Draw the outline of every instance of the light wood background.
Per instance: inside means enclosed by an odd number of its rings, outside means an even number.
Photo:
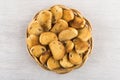
[[[0,80],[120,80],[120,28],[120,0],[0,0]],[[31,20],[32,18],[39,10],[47,8],[55,4],[62,4],[67,6],[73,8],[80,10],[83,15],[88,19],[91,21],[93,27],[94,47],[92,54],[87,62],[83,67],[73,71],[67,74],[61,75],[51,72],[44,70],[38,66],[28,53],[26,48],[25,37],[25,32],[28,24]]]

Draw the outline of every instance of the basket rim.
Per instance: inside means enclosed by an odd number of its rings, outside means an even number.
[[[83,66],[86,62],[93,49],[93,35],[88,41],[90,45],[89,49],[87,51],[85,56],[83,57],[83,61],[81,65],[74,66],[70,68],[61,68],[53,70],[52,71],[56,72],[57,73],[62,74],[67,73],[73,70],[74,69],[76,69]],[[51,71],[51,70],[50,70],[46,67],[44,65],[43,66],[41,62],[40,64],[40,62],[37,58],[32,55],[28,47],[29,46],[26,46],[27,48],[27,50],[30,56],[32,56],[32,58],[36,61],[34,62],[38,62],[36,63],[43,68],[43,69]],[[78,13],[76,14],[80,17],[82,17],[88,22],[89,26],[89,27],[91,30],[92,32],[92,26],[90,22],[89,23],[88,19],[84,18],[81,14],[80,12],[75,9],[71,9],[73,12]],[[56,5],[59,6],[65,9],[70,9],[70,8],[65,7],[64,5]],[[36,13],[32,20],[36,19],[36,18],[40,11]],[[26,33],[26,40],[28,36],[28,27],[30,26],[27,26]],[[31,23],[27,24],[30,25],[30,24]],[[56,6],[55,4],[54,6]],[[53,7],[53,6],[52,5],[52,7]],[[49,9],[48,8],[48,10],[49,10]],[[92,36],[92,33],[91,34]],[[27,42],[26,44],[27,45]]]

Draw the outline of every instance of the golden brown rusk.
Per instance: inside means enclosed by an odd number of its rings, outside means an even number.
[[[68,8],[62,5],[54,5],[48,9],[39,11],[32,20],[29,24],[27,28],[27,33],[26,31],[27,36],[26,38],[27,48],[30,54],[37,63],[43,68],[47,70],[53,71],[60,74],[66,73],[72,71],[72,70],[80,67],[85,63],[91,52],[93,45],[92,37],[91,33],[92,29],[90,22],[78,11],[74,9]]]

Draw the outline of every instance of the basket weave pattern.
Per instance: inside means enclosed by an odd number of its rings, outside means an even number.
[[[46,10],[52,13],[51,28],[47,30],[43,29],[43,32],[40,33],[40,34],[36,35],[36,32],[33,32],[29,33],[29,30],[31,26],[31,22],[29,25],[27,29],[26,35],[27,38],[26,42],[27,40],[27,48],[29,52],[29,53],[38,64],[43,68],[47,70],[53,71],[60,74],[66,73],[72,71],[74,69],[76,69],[80,67],[85,63],[89,56],[92,50],[93,44],[92,35],[90,34],[91,38],[90,36],[86,41],[83,42],[86,42],[88,45],[87,51],[86,49],[83,53],[78,53],[82,60],[81,63],[75,64],[72,62],[71,61],[69,58],[69,56],[70,52],[66,53],[68,52],[65,51],[64,55],[61,59],[57,60],[55,58],[55,61],[57,61],[59,65],[59,67],[53,68],[54,69],[49,68],[47,62],[48,64],[48,59],[52,57],[54,59],[53,53],[51,52],[50,45],[49,46],[50,42],[48,45],[41,44],[40,39],[40,37],[42,33],[45,32],[51,32],[51,30],[53,27],[57,22],[57,20],[55,20],[55,18],[51,10],[51,8],[55,7],[56,6],[60,8],[63,10],[61,11],[67,10],[71,10],[74,15],[74,19],[73,19],[69,21],[65,21],[67,22],[69,27],[72,27],[76,29],[77,31],[86,27],[87,27],[88,31],[90,31],[90,33],[91,33],[92,30],[91,24],[90,23],[86,18],[82,16],[82,14],[78,11],[77,10],[68,8],[62,5],[55,5],[54,7],[53,5],[50,9]],[[36,56],[32,53],[31,48],[35,46],[36,45],[41,45],[45,47],[46,49],[46,51],[38,56]],[[72,22],[74,21],[75,17],[82,18],[85,22],[86,23],[82,26],[84,27],[76,28],[72,26],[71,25]],[[62,66],[60,62],[67,53],[67,58],[67,59],[71,65],[73,66],[69,67],[70,66],[66,67],[63,66],[64,64]],[[48,52],[49,49],[49,54],[50,54],[48,58],[47,59],[44,64],[40,61],[40,56],[45,53]],[[37,39],[38,43],[35,43],[37,44],[31,46],[30,48],[29,44],[30,42],[28,41],[31,41],[31,45],[35,40],[34,39],[28,40],[28,38],[31,36],[29,35],[34,35],[38,37]],[[38,16],[41,12],[40,10],[35,16],[32,21],[32,22],[37,21],[38,21],[39,24],[38,17],[40,16]],[[75,38],[70,39],[70,41],[72,41],[74,43],[73,41],[74,39],[78,38],[78,36],[80,33],[78,32],[77,36],[73,37]],[[66,48],[64,44],[64,43],[66,40],[61,41],[60,39],[59,41],[59,37],[58,40],[58,41],[62,43],[64,46],[66,51]],[[60,33],[55,33],[57,36],[58,37],[58,35],[63,31],[58,32]],[[72,52],[73,50],[76,51],[75,44],[74,45],[74,49],[73,47]],[[40,26],[43,28],[45,28],[42,25]],[[60,18],[64,20],[64,18],[62,17]],[[67,65],[66,63],[65,65]]]

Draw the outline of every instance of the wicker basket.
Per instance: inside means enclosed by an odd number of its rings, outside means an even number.
[[[47,70],[53,71],[60,74],[67,73],[73,70],[74,69],[81,67],[86,61],[88,58],[92,50],[93,46],[93,42],[92,37],[87,40],[87,41],[89,45],[88,49],[84,52],[84,55],[82,55],[82,63],[81,64],[72,66],[73,67],[65,68],[61,67],[56,69],[50,70],[47,65],[48,64],[42,64],[39,60],[39,58],[33,55],[32,54],[28,45],[27,44],[27,48],[29,52],[29,53],[38,64],[43,68]],[[87,24],[90,31],[92,31],[91,25],[89,21],[81,15],[82,14],[78,11],[77,10],[68,8],[62,5],[54,5],[57,6],[63,9],[64,10],[69,10],[67,9],[73,10],[71,11],[75,14],[73,15],[81,18],[82,16],[86,22],[86,24]],[[37,17],[38,15],[41,11],[37,13],[33,19],[36,20],[37,20]],[[26,36],[28,38],[30,34],[28,33],[28,29],[27,27]],[[51,10],[49,9],[48,9],[49,11]]]

